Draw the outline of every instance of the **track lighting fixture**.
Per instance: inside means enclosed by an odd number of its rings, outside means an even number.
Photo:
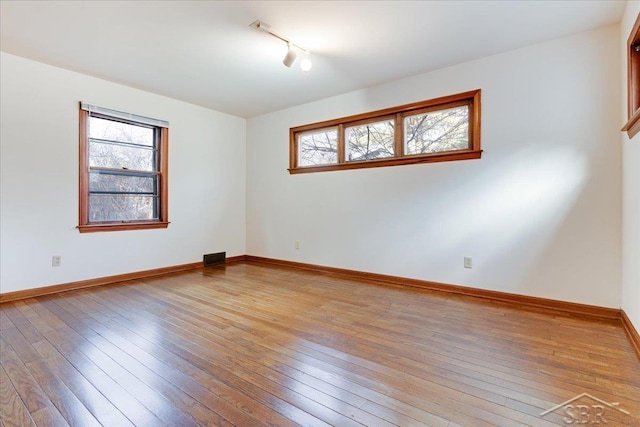
[[[250,26],[260,31],[268,34],[283,41],[287,44],[287,52],[282,62],[286,67],[290,68],[295,62],[298,55],[298,51],[304,52],[305,56],[300,63],[300,66],[303,72],[309,72],[312,67],[312,63],[309,57],[309,51],[295,44],[283,37],[272,31],[270,26],[256,19]]]

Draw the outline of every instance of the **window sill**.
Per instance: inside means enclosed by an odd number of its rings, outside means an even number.
[[[470,150],[468,151],[463,151],[442,153],[427,155],[413,156],[409,156],[397,158],[352,162],[348,162],[337,164],[314,166],[292,168],[288,169],[290,174],[294,174],[331,171],[380,167],[415,164],[451,161],[477,159],[481,158],[482,150]]]
[[[148,229],[160,229],[167,228],[170,222],[159,222],[132,222],[122,223],[124,222],[81,225],[77,227],[80,233],[102,232],[117,231],[139,230]]]
[[[640,109],[638,109],[630,118],[629,120],[621,130],[627,132],[629,138],[633,138],[640,130]]]

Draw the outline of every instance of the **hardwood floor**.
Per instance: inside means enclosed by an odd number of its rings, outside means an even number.
[[[604,423],[608,425],[640,426],[640,362],[618,321],[584,319],[539,309],[529,309],[467,297],[343,278],[334,275],[252,263],[240,263],[0,304],[0,426],[190,426],[203,425],[238,426],[289,425],[322,426],[543,426]],[[586,392],[604,403],[585,396],[543,416],[539,414]]]

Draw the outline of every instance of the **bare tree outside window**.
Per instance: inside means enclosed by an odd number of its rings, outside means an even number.
[[[348,161],[356,161],[394,157],[394,135],[395,121],[394,119],[352,127],[345,129],[346,148],[348,153],[347,158]]]
[[[158,190],[156,170],[157,170],[157,149],[155,145],[155,129],[151,127],[136,125],[95,117],[89,117],[89,164],[90,168],[89,187],[89,220],[93,222],[100,221],[124,221],[158,219]]]
[[[306,166],[332,164],[337,163],[337,154],[338,150],[337,143],[338,133],[337,129],[326,129],[318,132],[303,134],[299,136],[298,146],[300,151],[299,156],[300,166]]]
[[[469,149],[469,110],[468,105],[454,108],[410,116],[404,119],[405,154],[410,155]]]

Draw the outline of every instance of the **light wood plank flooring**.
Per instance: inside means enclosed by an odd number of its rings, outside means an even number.
[[[259,264],[240,263],[7,303],[0,305],[0,426],[194,426],[198,425],[277,426],[537,426],[592,424],[604,418],[608,425],[640,426],[640,362],[618,322],[593,320],[437,292],[352,280],[329,274]],[[584,393],[618,406],[608,407],[585,396],[543,417],[540,413]]]

